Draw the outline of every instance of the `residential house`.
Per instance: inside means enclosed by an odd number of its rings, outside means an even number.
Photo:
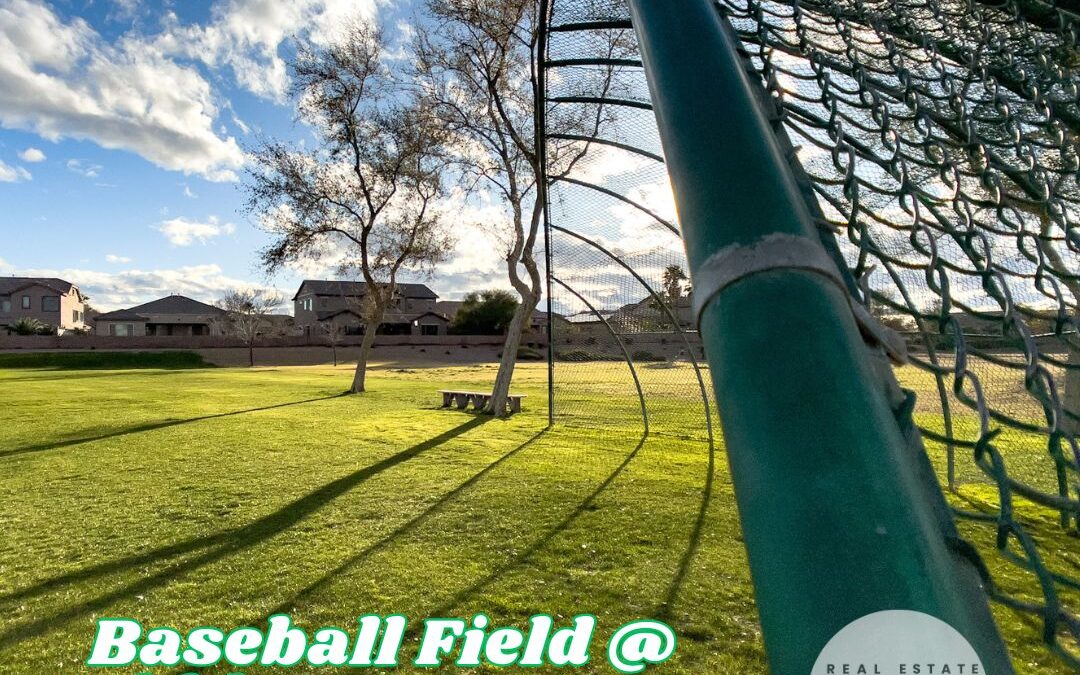
[[[368,290],[365,282],[329,280],[304,280],[293,297],[295,325],[307,335],[317,335],[329,326],[339,326],[346,334],[357,335],[364,333],[361,312]],[[400,335],[445,335],[450,322],[446,315],[436,312],[437,294],[424,284],[412,283],[398,283],[392,305],[387,309],[378,333]]]
[[[179,295],[171,295],[141,305],[98,315],[95,320],[97,335],[128,336],[208,336],[221,334],[221,321],[226,312],[217,307]]]
[[[616,309],[584,310],[562,318],[576,334],[584,334],[597,336],[609,334],[609,329],[619,333],[665,333],[674,331],[672,315],[677,319],[681,331],[697,331],[692,306],[692,297],[685,295],[678,298],[674,308],[665,297],[663,306],[655,297],[649,295],[637,301],[625,304]],[[558,338],[560,328],[556,327],[556,338]]]
[[[433,310],[437,313],[447,317],[451,324],[452,324],[458,312],[464,303],[462,300],[440,300],[434,303]]]
[[[556,334],[569,325],[567,318],[557,313],[552,313],[550,322],[546,311],[537,310],[533,312],[530,323],[529,331],[542,336],[547,337],[549,333],[549,323],[554,325]]]
[[[293,316],[288,314],[269,314],[264,317],[266,326],[263,332],[267,335],[274,336],[289,336],[298,334]]]
[[[687,295],[679,296],[673,307],[669,298],[664,297],[664,306],[651,295],[637,302],[624,305],[607,318],[613,325],[617,325],[622,331],[668,331],[673,329],[672,314],[678,321],[681,330],[695,330],[695,324],[692,306],[692,297]]]
[[[87,329],[86,314],[88,298],[72,283],[57,278],[13,277],[0,277],[0,328],[9,328],[23,318],[35,319],[50,327],[60,334],[70,331]]]

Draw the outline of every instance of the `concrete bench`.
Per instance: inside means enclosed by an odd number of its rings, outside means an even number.
[[[476,411],[483,410],[487,405],[491,397],[491,392],[472,392],[457,390],[440,390],[442,397],[442,407],[449,407],[453,404],[459,409],[466,409],[471,401]],[[508,394],[507,400],[510,411],[514,413],[520,412],[522,408],[522,400],[528,395],[518,394]]]

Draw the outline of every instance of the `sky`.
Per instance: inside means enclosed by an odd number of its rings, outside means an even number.
[[[323,265],[305,265],[267,278],[258,265],[258,250],[271,240],[244,211],[240,183],[247,153],[263,136],[304,141],[310,130],[295,121],[287,93],[289,81],[287,63],[297,38],[325,45],[341,22],[356,16],[381,22],[399,44],[408,37],[414,11],[407,0],[0,0],[0,275],[56,276],[78,284],[98,310],[130,307],[174,292],[210,302],[231,288],[272,287],[289,299],[303,278],[330,278],[335,271]],[[462,212],[457,249],[429,285],[444,299],[460,298],[468,290],[508,286],[500,253],[494,246],[476,244],[489,209],[474,204]]]

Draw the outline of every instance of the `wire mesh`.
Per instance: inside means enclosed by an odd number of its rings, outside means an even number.
[[[1040,622],[1044,643],[1066,664],[1080,671],[1080,541],[1080,335],[1080,50],[1080,16],[1065,8],[1033,0],[717,0],[716,6],[734,32],[747,68],[760,89],[761,111],[772,123],[828,247],[842,257],[854,297],[907,344],[909,365],[894,370],[899,384],[917,394],[912,418],[957,515],[992,599]],[[664,290],[664,269],[683,263],[674,211],[643,73],[628,51],[617,64],[601,62],[612,32],[630,33],[628,8],[620,1],[555,0],[551,18],[549,111],[589,97],[587,84],[599,68],[615,69],[620,104],[600,143],[593,143],[585,161],[551,186],[552,267],[557,311],[590,328],[556,326],[555,413],[581,424],[616,424],[642,412],[623,397],[620,407],[597,407],[592,396],[591,364],[662,336],[665,358],[688,367],[637,368],[647,413],[659,429],[705,428],[685,406],[667,406],[668,400],[695,398],[692,358],[701,357],[695,329],[669,326],[684,300]]]
[[[711,440],[709,401],[701,344],[691,317],[685,258],[675,220],[674,207],[643,71],[639,65],[625,5],[619,2],[557,3],[553,5],[547,64],[547,137],[564,141],[576,139],[584,155],[570,167],[552,176],[548,192],[554,347],[554,412],[557,421],[614,431],[647,428],[648,432]],[[610,122],[593,128],[587,137],[559,125],[563,119],[579,119],[584,108],[606,116]],[[579,22],[590,23],[582,30],[574,29]]]

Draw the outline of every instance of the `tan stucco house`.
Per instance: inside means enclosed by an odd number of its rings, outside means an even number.
[[[363,331],[363,320],[359,313],[367,292],[367,284],[363,282],[328,280],[304,280],[293,298],[295,323],[306,335],[318,335],[328,325],[340,326],[348,334],[360,335]],[[384,321],[378,332],[382,334],[405,335],[446,335],[450,319],[436,311],[437,294],[424,284],[412,283],[401,283],[396,285],[395,300],[384,316]]]
[[[99,315],[95,318],[95,330],[97,335],[126,336],[208,336],[221,334],[221,321],[226,312],[217,307],[180,295],[171,295],[144,304]]]
[[[75,330],[84,330],[88,328],[86,321],[87,298],[73,283],[57,278],[11,277],[0,277],[0,329],[7,329],[22,318],[33,318],[54,329],[59,334]]]

